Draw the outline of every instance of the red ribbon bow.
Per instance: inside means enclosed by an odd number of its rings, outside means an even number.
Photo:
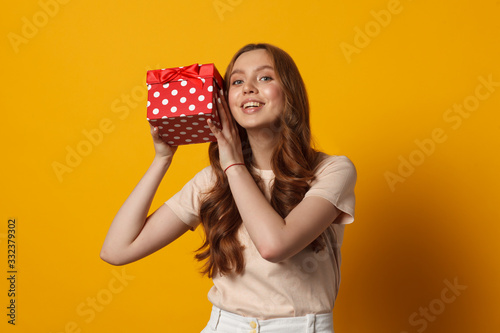
[[[165,69],[160,71],[152,71],[148,72],[148,83],[166,83],[172,81],[182,80],[195,79],[192,82],[197,85],[201,88],[203,87],[203,80],[199,76],[199,64],[195,64],[185,67]]]

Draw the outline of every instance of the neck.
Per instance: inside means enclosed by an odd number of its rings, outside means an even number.
[[[272,169],[271,165],[272,157],[279,136],[278,133],[269,130],[261,129],[256,130],[247,130],[248,139],[252,150],[253,160],[254,166],[258,169],[264,170],[268,170]]]

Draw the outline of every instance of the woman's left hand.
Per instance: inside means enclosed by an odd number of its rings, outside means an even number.
[[[214,125],[210,118],[207,121],[208,126],[217,139],[219,151],[219,156],[221,167],[224,171],[229,165],[236,163],[244,163],[243,153],[242,152],[242,147],[236,122],[232,116],[224,96],[222,93],[217,100],[217,110],[222,126],[222,131]]]

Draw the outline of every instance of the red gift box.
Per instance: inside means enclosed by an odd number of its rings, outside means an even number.
[[[170,145],[180,145],[216,141],[215,137],[207,125],[207,119],[211,118],[213,122],[220,130],[221,126],[216,106],[217,100],[223,92],[223,79],[213,64],[194,64],[190,66],[147,71],[148,100],[147,105],[147,118],[151,125],[158,127],[159,133],[165,142]]]

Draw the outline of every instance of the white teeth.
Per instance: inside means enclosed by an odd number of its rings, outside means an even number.
[[[248,102],[244,104],[243,107],[244,108],[254,107],[258,107],[262,105],[261,103],[257,102]]]

